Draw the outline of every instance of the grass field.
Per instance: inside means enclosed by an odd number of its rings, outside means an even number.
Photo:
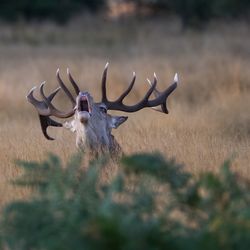
[[[99,101],[100,95],[100,80],[104,65],[108,60],[110,64],[108,80],[110,97],[115,98],[130,82],[133,70],[137,72],[137,79],[134,91],[127,99],[128,103],[136,102],[147,90],[146,78],[151,78],[156,71],[160,90],[167,87],[171,82],[176,71],[179,75],[180,84],[169,100],[169,116],[148,109],[129,115],[129,120],[114,133],[125,153],[161,151],[166,157],[175,158],[192,172],[197,173],[206,170],[216,171],[225,159],[233,158],[233,167],[239,174],[250,177],[249,163],[250,159],[250,45],[250,26],[243,24],[218,25],[213,23],[206,31],[197,32],[193,31],[181,32],[177,23],[160,20],[111,22],[96,20],[76,20],[66,27],[57,27],[51,24],[33,25],[27,27],[23,24],[10,27],[2,24],[0,38],[0,116],[1,120],[0,129],[0,188],[1,192],[0,201],[1,205],[15,198],[26,197],[28,190],[14,188],[9,182],[19,174],[19,170],[15,165],[15,159],[34,160],[42,160],[47,152],[52,152],[61,156],[65,161],[75,150],[75,136],[66,130],[50,128],[48,133],[57,139],[50,142],[43,137],[34,108],[26,101],[25,97],[29,89],[46,79],[48,92],[57,85],[55,75],[56,70],[59,66],[66,83],[66,67],[70,68],[73,75],[83,90],[91,92],[95,99]],[[63,107],[70,107],[70,103],[62,104],[63,96],[59,96],[56,101]]]

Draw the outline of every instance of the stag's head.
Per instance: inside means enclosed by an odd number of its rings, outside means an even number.
[[[79,121],[82,125],[87,127],[90,123],[93,127],[97,123],[99,128],[107,128],[107,131],[111,131],[112,128],[116,128],[125,121],[127,120],[127,117],[123,116],[111,116],[111,115],[107,113],[107,108],[105,104],[106,103],[95,103],[92,96],[87,92],[79,92],[78,96],[76,97],[75,116],[75,120]]]
[[[144,108],[149,107],[167,114],[168,110],[166,105],[167,97],[176,89],[178,79],[176,74],[174,78],[174,83],[162,92],[158,91],[156,87],[157,81],[155,73],[153,83],[149,80],[150,87],[142,100],[137,103],[137,104],[129,106],[123,103],[124,98],[130,93],[134,85],[136,77],[135,73],[133,73],[133,77],[131,82],[127,89],[122,93],[120,97],[113,101],[107,99],[106,84],[108,65],[106,63],[102,78],[102,100],[99,102],[95,102],[92,96],[87,92],[82,92],[68,70],[67,71],[69,79],[75,91],[75,98],[63,82],[59,74],[59,69],[56,75],[60,86],[48,96],[45,95],[44,90],[45,81],[41,84],[39,89],[42,100],[40,101],[35,98],[33,94],[35,87],[31,89],[27,97],[28,101],[33,104],[38,112],[42,131],[45,137],[49,140],[55,140],[47,134],[47,126],[64,127],[76,133],[76,143],[79,148],[97,152],[116,152],[120,149],[119,145],[111,134],[112,129],[118,127],[127,120],[128,116],[113,116],[107,113],[110,110],[114,110],[126,112],[136,112]],[[62,89],[69,99],[71,101],[72,107],[68,112],[63,112],[57,109],[51,102],[60,89]],[[69,122],[61,123],[52,119],[51,116],[58,118],[66,118],[75,117]],[[149,100],[152,94],[156,97]],[[160,109],[155,108],[160,105]]]

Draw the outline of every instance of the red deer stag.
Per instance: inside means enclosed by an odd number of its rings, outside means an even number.
[[[108,100],[106,90],[106,82],[108,66],[107,62],[102,77],[102,98],[101,102],[95,102],[89,93],[80,91],[78,86],[68,70],[67,71],[68,76],[76,94],[76,99],[63,82],[59,74],[59,68],[56,74],[60,87],[55,90],[48,96],[45,95],[44,90],[45,81],[41,84],[39,89],[42,100],[40,101],[33,96],[33,93],[36,87],[31,89],[27,96],[27,100],[34,105],[39,115],[40,122],[42,131],[45,137],[49,140],[55,140],[47,134],[47,126],[64,127],[76,133],[76,143],[77,147],[96,155],[104,153],[110,153],[111,155],[118,154],[121,150],[120,146],[111,133],[111,130],[118,127],[127,120],[128,116],[113,116],[107,113],[108,110],[114,110],[126,112],[136,112],[147,107],[157,109],[156,106],[162,107],[158,111],[168,114],[166,102],[169,95],[174,91],[177,86],[178,78],[177,73],[174,78],[174,83],[162,92],[158,91],[156,87],[157,81],[156,75],[154,73],[154,78],[152,83],[148,80],[150,87],[144,97],[137,104],[129,106],[123,103],[124,98],[130,93],[134,85],[136,77],[135,72],[130,84],[117,100],[113,101]],[[60,89],[62,89],[72,103],[72,109],[67,112],[59,111],[51,102]],[[74,116],[74,118],[71,122],[60,123],[50,118],[52,116],[59,118],[68,118]],[[149,99],[153,93],[155,97],[154,99]]]

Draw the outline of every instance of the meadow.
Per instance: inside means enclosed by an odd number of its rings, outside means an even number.
[[[158,75],[158,89],[163,89],[172,83],[175,72],[179,74],[180,83],[176,91],[169,97],[168,104],[170,114],[166,115],[147,109],[129,115],[128,121],[113,133],[126,154],[138,152],[151,152],[158,151],[168,158],[174,158],[188,170],[196,174],[204,171],[211,170],[216,172],[225,159],[232,159],[233,170],[250,179],[249,163],[250,159],[250,117],[249,113],[250,101],[250,26],[244,23],[212,24],[204,31],[181,31],[178,22],[166,20],[123,20],[115,21],[86,19],[82,20],[75,19],[64,28],[50,23],[27,25],[23,22],[13,26],[0,24],[0,120],[0,157],[1,161],[0,172],[0,206],[16,198],[25,198],[30,191],[26,189],[18,189],[9,183],[19,175],[21,170],[14,164],[16,159],[41,161],[49,151],[59,155],[65,161],[76,151],[74,135],[60,128],[50,128],[48,133],[57,139],[50,142],[43,137],[35,110],[26,100],[25,96],[34,85],[38,86],[43,81],[47,82],[46,89],[47,93],[57,86],[55,74],[58,67],[63,78],[67,83],[66,68],[70,68],[72,74],[83,90],[89,91],[98,102],[101,94],[100,83],[103,68],[108,60],[110,64],[108,79],[108,92],[111,99],[119,95],[131,80],[133,71],[137,72],[137,78],[135,88],[127,99],[127,103],[134,103],[142,97],[148,88],[146,78],[152,79],[154,71]],[[71,106],[61,93],[56,100],[58,106],[66,108]]]

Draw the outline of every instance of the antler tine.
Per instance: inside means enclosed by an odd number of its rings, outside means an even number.
[[[41,83],[41,84],[39,88],[40,92],[40,94],[45,103],[48,107],[48,114],[46,114],[47,116],[52,115],[56,117],[62,118],[66,118],[70,117],[75,113],[74,108],[68,112],[65,113],[60,111],[54,107],[54,106],[49,99],[45,96],[44,92],[44,88],[45,82]]]
[[[169,95],[174,91],[177,86],[177,84],[178,78],[177,73],[174,78],[174,83],[164,91],[162,92],[158,91],[156,87],[157,83],[157,78],[155,72],[154,75],[154,79],[152,84],[151,81],[147,79],[150,85],[149,89],[141,101],[134,105],[129,106],[122,103],[123,100],[128,94],[131,90],[134,84],[135,80],[135,73],[131,83],[128,88],[117,100],[112,102],[107,99],[106,90],[106,88],[107,66],[106,65],[103,75],[102,88],[103,96],[102,100],[106,105],[108,109],[113,110],[117,110],[127,112],[135,112],[139,110],[147,107],[151,107],[152,108],[161,105],[161,112],[166,113],[168,113],[166,102]],[[152,93],[154,93],[155,99],[151,100],[149,100],[150,97]]]
[[[37,106],[42,105],[43,102],[39,101],[36,99],[35,98],[33,94],[33,93],[37,87],[35,85],[29,92],[27,96],[26,95],[27,100],[31,103],[36,107]],[[50,102],[52,101],[55,96],[60,90],[61,88],[59,87],[56,89],[47,97]]]
[[[161,94],[160,93],[157,89],[156,87],[153,92],[154,96],[157,97]],[[147,80],[150,86],[152,86],[152,84],[150,80],[148,78]],[[154,78],[158,79],[157,78],[156,73],[154,73]]]
[[[159,109],[155,107],[151,107],[152,109],[158,111],[158,112],[162,112],[168,114],[168,111],[166,106],[166,102],[161,104],[161,109]],[[153,92],[154,96],[157,98],[160,96],[161,92],[155,88]],[[150,80],[148,78],[147,80],[150,86],[152,86],[152,84]],[[157,79],[156,73],[154,73],[154,78]]]
[[[160,93],[157,89],[157,96],[154,100],[150,101],[149,102],[150,107],[154,107],[160,105],[161,105],[161,111],[155,108],[152,109],[154,109],[161,112],[168,114],[169,112],[166,104],[168,96],[176,89],[178,82],[178,74],[176,73],[174,77],[174,83],[169,86],[165,91],[161,92]]]
[[[74,88],[76,95],[78,95],[80,91],[80,90],[77,84],[70,73],[69,68],[67,68],[67,73],[70,81]]]
[[[178,84],[179,78],[177,73],[175,73],[174,80],[174,82]]]
[[[31,89],[26,97],[29,102],[35,107],[40,115],[46,116],[50,115],[50,112],[46,104],[42,101],[37,100],[34,96],[33,93],[36,88],[36,86]]]
[[[135,83],[136,77],[136,75],[134,71],[133,73],[133,77],[131,82],[129,86],[128,87],[115,102],[119,102],[121,103],[128,94],[129,94],[133,87]]]
[[[64,126],[60,123],[51,119],[50,117],[46,116],[39,115],[39,117],[41,128],[43,133],[46,138],[46,139],[50,140],[54,140],[54,138],[50,137],[47,133],[47,128],[50,126],[56,127],[60,127]]]
[[[65,93],[69,98],[73,106],[74,107],[76,103],[75,100],[75,99],[70,92],[63,82],[60,76],[59,72],[59,68],[58,67],[56,74],[60,87],[62,88]]]
[[[36,87],[33,87],[29,92],[26,98],[32,104],[33,104],[38,112],[40,121],[41,128],[44,135],[48,140],[54,140],[54,138],[50,137],[47,133],[47,128],[50,126],[58,127],[62,127],[62,124],[50,118],[50,116],[54,116],[60,118],[66,118],[70,117],[74,114],[75,110],[74,110],[76,102],[74,98],[68,89],[63,82],[59,74],[59,68],[56,73],[57,78],[60,86],[56,89],[47,97],[44,93],[44,88],[45,82],[41,83],[40,88],[39,86],[40,95],[42,99],[42,101],[37,100],[34,96],[33,94]],[[53,104],[52,103],[53,98],[54,98],[61,88],[62,88],[65,93],[69,98],[73,106],[73,107],[70,111],[66,112],[62,112],[55,108]],[[77,85],[70,74],[68,69],[68,72],[69,78],[78,96],[79,90],[79,89]]]
[[[27,96],[26,97],[29,102],[34,105],[38,112],[41,128],[44,135],[48,140],[54,140],[54,138],[50,137],[47,133],[47,128],[50,126],[58,127],[62,127],[62,124],[58,122],[53,120],[49,117],[51,114],[51,113],[47,105],[44,101],[40,101],[35,98],[33,94],[34,90],[35,92],[36,87],[33,87],[29,92]],[[60,87],[59,87],[50,94],[47,99],[51,102],[60,89]]]
[[[143,99],[143,100],[147,101],[153,92],[155,91],[157,83],[157,79],[158,78],[154,77],[154,81],[150,88]]]
[[[47,97],[50,102],[52,101],[56,94],[60,91],[61,87],[59,87],[56,89]]]
[[[106,88],[106,84],[107,74],[109,63],[107,62],[104,69],[102,77],[102,102],[104,103],[108,102],[107,97]]]
[[[37,106],[38,106],[42,103],[36,99],[35,98],[33,94],[33,93],[37,87],[35,85],[29,92],[27,96],[26,97],[27,100],[36,107]]]
[[[127,107],[126,113],[127,112],[134,112],[139,110],[145,107],[148,107],[145,105],[147,105],[149,97],[150,97],[154,90],[157,84],[157,80],[155,78],[153,83],[147,92],[142,100],[136,104],[130,107]]]
[[[105,103],[108,109],[113,110],[118,110],[128,112],[135,112],[145,107],[147,107],[147,103],[150,101],[148,100],[150,96],[154,90],[156,86],[157,82],[155,79],[154,82],[145,95],[142,100],[137,103],[137,104],[130,106],[128,106],[122,103],[122,101],[116,101],[112,102],[110,101],[106,101]]]

